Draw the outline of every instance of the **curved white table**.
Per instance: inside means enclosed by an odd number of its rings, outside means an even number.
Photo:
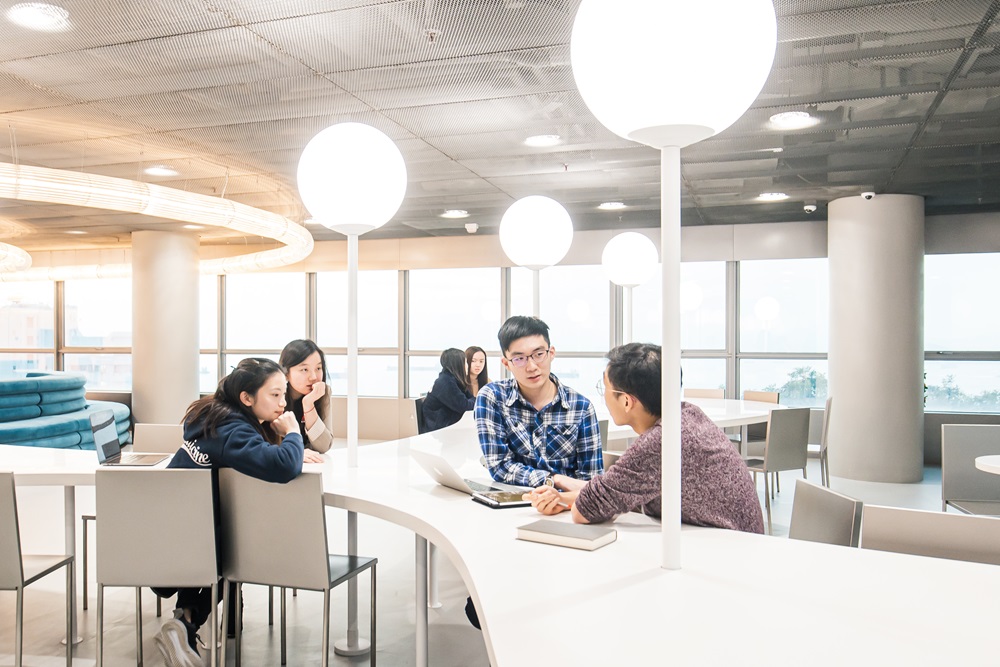
[[[988,473],[1000,475],[1000,455],[989,455],[975,458],[975,465],[977,469]]]

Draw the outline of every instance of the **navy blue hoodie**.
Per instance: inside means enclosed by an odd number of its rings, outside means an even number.
[[[294,479],[301,473],[303,464],[303,442],[300,433],[286,434],[280,444],[274,446],[266,440],[244,414],[233,411],[228,419],[217,425],[215,435],[206,436],[202,422],[184,424],[184,443],[174,456],[168,467],[214,469],[229,467],[249,476],[269,482],[286,483]]]

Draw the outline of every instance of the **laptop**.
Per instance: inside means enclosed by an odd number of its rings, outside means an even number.
[[[90,416],[91,428],[93,433],[98,460],[100,465],[109,466],[150,466],[155,465],[167,459],[170,455],[158,454],[142,454],[122,453],[113,411],[109,410],[95,411]]]
[[[517,487],[504,488],[497,486],[488,485],[464,478],[442,457],[424,452],[411,450],[411,456],[438,484],[471,495],[473,500],[495,509],[502,508],[531,506],[530,501],[523,500],[521,496],[532,489]]]

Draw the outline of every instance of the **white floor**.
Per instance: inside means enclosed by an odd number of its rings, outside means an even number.
[[[390,667],[414,665],[414,535],[381,520],[359,516],[359,541],[361,553],[379,557],[377,662]],[[466,590],[460,576],[444,557],[439,562],[441,608],[430,610],[430,664],[436,667],[466,667],[489,664],[481,633],[469,625],[464,614]],[[25,593],[25,666],[47,667],[66,663],[61,643],[64,613],[63,579],[58,573],[29,587]],[[18,490],[22,534],[25,550],[38,553],[62,547],[62,490],[37,488]],[[915,484],[878,484],[832,478],[833,489],[873,504],[940,510],[940,468],[927,468],[923,482]],[[322,595],[303,591],[295,598],[288,592],[288,665],[320,665]],[[266,589],[259,587],[245,588],[244,665],[276,665],[280,662],[276,599],[275,626],[267,625]],[[106,594],[105,621],[105,664],[112,666],[135,664],[134,595],[131,589],[112,589]],[[76,647],[74,665],[81,666],[95,664],[96,586],[91,586],[89,611],[79,613],[79,632],[84,641]],[[773,500],[772,517],[775,540],[787,537],[797,473],[782,473],[782,492]],[[0,667],[13,665],[14,593],[4,592],[0,594]],[[143,596],[143,648],[147,665],[163,664],[152,640],[164,618],[155,618],[155,601],[147,589]],[[331,638],[338,639],[345,635],[346,586],[336,590],[332,609]],[[345,550],[346,513],[330,509],[328,518],[333,550]],[[368,578],[363,574],[359,586],[359,621],[362,637],[368,637]],[[331,654],[331,665],[368,665],[368,657],[344,658]],[[92,490],[79,489],[78,510],[92,510]],[[810,460],[809,479],[819,481],[819,463]],[[230,642],[229,663],[234,664]]]

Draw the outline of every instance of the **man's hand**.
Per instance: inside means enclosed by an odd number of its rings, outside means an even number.
[[[570,504],[563,497],[558,491],[551,487],[545,486],[534,489],[527,493],[523,494],[522,498],[531,502],[533,506],[541,513],[545,515],[554,515],[569,509]]]

